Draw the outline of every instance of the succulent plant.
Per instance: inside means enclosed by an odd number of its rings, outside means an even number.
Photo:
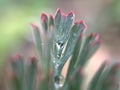
[[[41,14],[41,22],[42,28],[41,28],[37,25],[31,23],[31,25],[33,29],[37,47],[40,58],[38,59],[34,57],[30,58],[30,60],[27,60],[27,64],[26,64],[24,59],[22,56],[18,55],[11,58],[10,63],[12,68],[12,72],[13,74],[11,79],[9,83],[9,90],[83,90],[82,87],[85,76],[83,71],[86,63],[95,52],[100,45],[101,41],[101,39],[99,35],[93,33],[87,36],[83,33],[86,31],[86,27],[87,27],[84,21],[84,20],[79,21],[75,21],[75,16],[73,12],[72,11],[67,14],[62,13],[60,9],[58,9],[55,15],[55,16],[50,15],[49,18],[45,13]],[[109,63],[103,62],[103,63],[93,77],[91,81],[87,87],[87,90],[120,90],[119,85],[119,69],[120,65],[117,61],[117,63]],[[69,66],[67,70],[67,73],[65,77],[61,74],[62,71],[64,66],[69,59]]]

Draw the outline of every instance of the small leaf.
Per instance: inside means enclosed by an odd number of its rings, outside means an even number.
[[[29,64],[27,68],[26,80],[26,84],[27,90],[34,90],[34,89],[36,85],[36,81],[37,69],[37,61],[36,57],[31,57],[30,60]]]
[[[54,26],[54,19],[52,15],[50,15],[49,18],[49,29],[52,30],[53,30]]]
[[[77,72],[71,75],[71,76],[67,82],[65,83],[69,83],[69,87],[68,90],[81,90],[82,83],[83,77],[82,69],[80,67]]]
[[[47,33],[48,29],[48,18],[46,14],[44,13],[42,13],[41,16],[42,25],[45,32],[46,31]]]
[[[75,46],[78,38],[79,36],[85,28],[82,26],[85,26],[81,23],[75,23],[73,27],[72,28],[69,39],[67,43],[67,45],[63,56],[61,60],[60,70],[62,70],[62,69],[64,65],[68,59],[72,54]]]
[[[13,71],[12,84],[11,82],[12,86],[12,90],[14,89],[15,90],[22,90],[22,89],[24,85],[24,62],[23,57],[19,55],[14,55],[16,56],[11,57],[11,64]]]
[[[49,82],[45,79],[43,80],[42,80],[39,86],[39,90],[50,90],[49,87]]]
[[[103,63],[100,67],[96,73],[93,77],[90,83],[90,85],[89,85],[87,90],[97,90],[99,89],[95,89],[98,83],[100,77],[104,69],[105,65],[105,63]],[[102,90],[102,89],[101,88],[101,90]]]
[[[41,37],[41,36],[38,26],[34,24],[31,24],[32,28],[33,26],[35,39],[37,46],[37,47],[40,57],[42,68],[43,73],[46,74],[48,68],[47,67],[48,65],[46,63],[47,61],[43,52],[43,47],[45,50],[46,46],[46,43],[44,43],[44,48],[42,44],[43,44]],[[44,33],[44,35],[45,35],[45,34]]]
[[[77,62],[76,67],[77,69],[80,65],[81,67],[84,66],[84,64],[88,61],[86,60],[90,60],[89,59],[95,52],[98,48],[100,44],[100,38],[98,34],[90,34],[85,40],[82,47],[81,46],[81,50],[78,61]]]
[[[71,57],[69,66],[68,71],[66,78],[67,81],[67,77],[68,79],[70,75],[71,75],[75,68],[74,66],[76,63],[77,59],[78,59],[81,46],[82,40],[82,33],[81,33],[78,39],[74,49],[72,57]]]
[[[42,42],[40,33],[39,28],[38,26],[32,23],[31,24],[31,25],[34,31],[35,40],[36,42],[38,51],[41,58],[42,58]]]
[[[110,64],[107,68],[106,66],[106,68],[102,74],[96,87],[96,90],[118,90],[118,86],[117,73],[119,71],[114,70],[116,69],[116,65],[118,64],[115,63]],[[112,81],[112,82],[111,83],[111,81]]]
[[[55,16],[55,31],[57,32],[58,29],[61,21],[61,10],[59,9],[58,8]]]

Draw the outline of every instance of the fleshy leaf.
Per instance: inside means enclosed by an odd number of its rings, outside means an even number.
[[[72,54],[75,46],[78,38],[79,36],[83,31],[85,29],[83,24],[81,23],[75,23],[73,27],[72,28],[69,39],[67,43],[67,45],[63,56],[61,60],[62,60],[60,67],[61,70],[68,59]]]
[[[54,19],[52,15],[50,15],[49,18],[49,29],[52,30],[53,30],[54,26]]]
[[[104,71],[99,79],[99,81],[96,87],[96,90],[118,90],[118,83],[119,83],[118,79],[117,74],[119,71],[117,70],[120,70],[120,68],[116,68],[116,66],[119,64],[117,63],[113,63],[109,65],[108,65]]]
[[[85,66],[84,65],[87,61],[87,59],[88,61],[90,57],[95,53],[98,48],[100,44],[100,36],[99,38],[98,34],[91,34],[87,37],[86,38],[84,42],[82,48],[81,46],[81,50],[78,61],[76,65],[77,69],[79,66],[83,67],[81,66]]]
[[[87,90],[99,90],[97,89],[96,88],[96,87],[98,83],[99,79],[100,78],[103,71],[105,67],[105,63],[103,63],[95,74],[92,79],[89,85]],[[101,90],[102,90],[102,89],[101,88]]]
[[[27,86],[26,84],[27,89],[25,90],[33,90],[36,86],[35,87],[36,83],[37,69],[37,62],[38,62],[36,58],[37,57],[31,57],[30,60],[29,64],[27,68],[26,81]]]
[[[71,57],[69,66],[68,71],[66,78],[66,80],[67,80],[74,70],[76,68],[74,67],[79,56],[80,48],[81,50],[82,37],[82,33],[81,33],[78,39],[74,49],[72,57]]]
[[[45,32],[46,31],[47,33],[48,29],[48,18],[46,14],[44,13],[42,13],[41,16],[42,25]]]
[[[13,71],[12,84],[11,82],[12,88],[11,86],[12,90],[22,90],[23,89],[24,81],[24,62],[23,57],[19,55],[14,55],[16,56],[11,57],[11,64]]]

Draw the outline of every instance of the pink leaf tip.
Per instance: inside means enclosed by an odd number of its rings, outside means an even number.
[[[61,13],[61,9],[59,7],[56,12],[56,14],[59,13]]]
[[[84,29],[88,28],[87,27],[87,26],[84,20],[81,20],[79,23],[84,25]]]
[[[63,14],[62,12],[62,16],[65,17],[68,15],[64,13]]]
[[[41,16],[41,20],[44,22],[46,22],[48,19],[46,14],[44,13],[42,13]]]
[[[30,59],[31,63],[36,63],[37,62],[37,58],[35,57],[31,57]]]
[[[78,25],[79,23],[79,21],[75,21],[75,24]]]
[[[37,29],[38,27],[38,26],[32,23],[29,24],[31,25],[33,29]]]
[[[101,39],[99,34],[94,34],[95,39],[96,43],[96,44],[100,44],[102,40]]]
[[[50,19],[54,20],[52,19],[54,19],[53,15],[50,14],[49,18],[50,16]]]
[[[10,62],[14,62],[20,59],[21,57],[21,55],[17,54],[10,57]]]
[[[71,11],[67,14],[70,15],[74,16],[74,12],[72,11]]]
[[[90,36],[91,37],[94,39],[90,45],[92,47],[95,45],[99,45],[101,42],[102,41],[99,35],[100,34],[95,33],[91,33]]]

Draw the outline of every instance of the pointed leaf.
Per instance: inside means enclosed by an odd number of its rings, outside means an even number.
[[[37,61],[36,57],[32,57],[31,59],[30,57],[30,63],[27,68],[26,80],[26,84],[27,90],[34,90],[36,83],[37,67]]]
[[[105,63],[103,63],[100,67],[96,73],[93,77],[90,83],[90,85],[89,85],[87,90],[98,90],[96,89],[95,89],[98,83],[98,81],[104,69],[105,65]]]
[[[100,44],[100,36],[99,38],[98,34],[92,34],[86,38],[84,42],[82,47],[80,48],[82,48],[80,53],[79,58],[77,62],[76,67],[77,69],[80,65],[81,67],[85,65],[85,64],[89,59],[95,52],[98,48]]]
[[[75,68],[74,69],[74,65],[75,65],[77,60],[79,56],[80,48],[81,50],[82,37],[82,32],[78,39],[74,49],[72,57],[71,57],[69,66],[68,71],[66,78],[67,81],[67,78],[71,75]]]
[[[42,13],[41,16],[41,20],[44,31],[47,32],[48,30],[48,18],[46,14],[44,13]]]
[[[70,35],[71,33],[69,40],[68,40],[66,48],[63,56],[61,60],[62,61],[60,66],[60,70],[62,70],[63,67],[66,62],[73,52],[75,46],[78,38],[79,36],[85,28],[84,29],[84,25],[81,23],[75,23],[74,27],[73,25]]]

